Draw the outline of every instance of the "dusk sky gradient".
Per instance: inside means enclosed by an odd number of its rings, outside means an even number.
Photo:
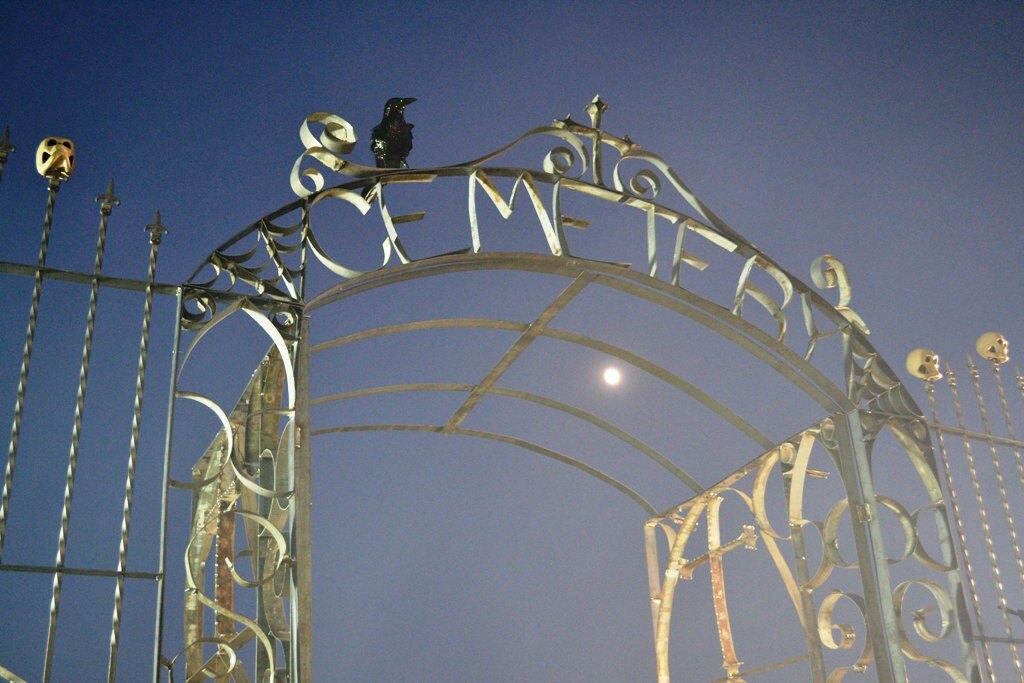
[[[294,198],[288,175],[302,148],[297,129],[310,112],[329,111],[347,119],[361,136],[351,159],[372,166],[368,139],[388,97],[417,97],[406,113],[416,130],[409,166],[444,166],[475,159],[554,119],[588,120],[584,108],[597,93],[609,105],[602,126],[660,155],[717,215],[794,275],[808,281],[811,261],[828,252],[843,260],[853,285],[852,307],[870,326],[872,344],[901,375],[908,350],[927,345],[959,368],[980,333],[995,329],[1009,336],[1013,366],[1024,348],[1024,225],[1024,3],[547,3],[451,3],[8,3],[0,7],[0,128],[9,125],[14,146],[0,182],[0,261],[34,265],[47,190],[32,161],[36,145],[46,136],[70,137],[77,145],[77,171],[58,193],[49,266],[91,272],[98,213],[94,199],[113,177],[120,204],[111,219],[104,274],[142,280],[149,246],[143,230],[158,209],[169,232],[161,246],[158,281],[180,284],[221,242]],[[514,448],[434,435],[359,433],[314,441],[315,674],[318,681],[636,681],[655,678],[640,508],[616,492],[566,466]],[[47,281],[28,403],[50,396],[56,408],[28,410],[13,509],[37,490],[40,514],[13,513],[4,563],[52,564],[88,288]],[[508,376],[508,385],[539,388],[642,432],[705,485],[760,454],[755,444],[725,435],[628,367],[618,388],[600,382],[606,362],[596,351],[565,354],[545,339]],[[91,385],[69,562],[114,567],[142,298],[105,289],[98,314],[97,385]],[[601,336],[687,373],[703,386],[717,386],[773,438],[782,439],[823,416],[780,393],[710,335],[608,293],[581,299],[557,318],[557,326]],[[315,341],[416,317],[486,316],[531,322],[568,281],[503,273],[488,279],[459,275],[358,296],[314,330]],[[515,339],[490,329],[455,337],[428,336],[353,346],[350,357],[325,353],[314,396],[378,383],[478,381]],[[141,482],[129,565],[140,571],[154,564],[173,299],[158,300],[140,460]],[[651,466],[623,464],[596,434],[577,434],[532,406],[513,408],[497,400],[474,415],[481,430],[515,420],[523,436],[594,463],[645,492],[659,511],[686,499],[691,492]],[[0,663],[32,681],[40,677],[50,577],[0,573]],[[93,681],[105,676],[112,582],[66,581],[92,597],[63,607],[55,681]],[[0,411],[13,407],[31,278],[1,276]],[[267,344],[264,338],[207,352],[188,380],[209,383],[229,410]],[[644,266],[643,216],[609,211],[609,218],[579,237],[583,256]],[[403,225],[403,237],[424,256],[466,247],[464,186],[449,182],[452,220]],[[128,622],[139,638],[122,648],[119,681],[145,680],[149,669],[153,590],[146,585]],[[683,682],[722,676],[716,639],[703,631],[686,656],[687,626],[674,621],[674,663]],[[372,421],[386,408],[412,422],[442,419],[463,397],[441,396],[431,405],[394,395],[383,403],[355,404],[346,419]],[[174,452],[180,477],[214,436],[212,420],[200,418]],[[333,242],[363,268],[373,268],[382,236],[370,229]],[[545,247],[525,202],[508,229],[541,252]],[[168,637],[180,642],[180,588],[169,582]],[[775,617],[752,590],[749,615],[762,631]],[[764,639],[778,659],[801,652],[802,642]],[[184,535],[171,533],[170,568],[179,581]],[[188,516],[188,494],[179,494],[171,512]],[[519,237],[493,237],[504,249]]]

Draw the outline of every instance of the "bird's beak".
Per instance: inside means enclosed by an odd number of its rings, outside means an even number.
[[[403,107],[416,101],[416,98],[401,98],[401,103]]]

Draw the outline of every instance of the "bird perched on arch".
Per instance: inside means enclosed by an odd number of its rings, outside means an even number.
[[[407,122],[404,117],[404,110],[407,105],[414,102],[416,98],[390,98],[385,105],[382,120],[372,131],[371,148],[376,159],[376,165],[380,168],[409,168],[406,159],[412,148],[412,131],[413,125]]]

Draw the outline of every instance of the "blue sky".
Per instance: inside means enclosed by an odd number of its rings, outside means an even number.
[[[928,345],[958,366],[981,332],[996,329],[1021,342],[1024,103],[1024,8],[1018,3],[450,3],[243,4],[112,5],[98,3],[10,4],[0,10],[0,118],[16,146],[0,182],[0,260],[34,264],[46,191],[31,162],[37,141],[55,134],[76,140],[79,169],[60,191],[49,264],[89,272],[97,217],[92,200],[113,176],[122,205],[114,211],[105,273],[143,278],[148,247],[142,230],[159,208],[170,231],[162,246],[159,281],[180,283],[220,242],[293,197],[287,175],[301,150],[298,125],[313,110],[338,113],[361,135],[352,158],[370,164],[369,132],[391,96],[415,96],[407,116],[416,126],[410,166],[443,166],[475,158],[556,117],[586,121],[584,107],[598,92],[608,105],[603,127],[661,155],[716,214],[793,274],[806,279],[813,259],[830,252],[845,262],[853,285],[852,306],[871,327],[874,346],[899,371],[910,348]],[[537,458],[434,437],[387,436],[378,441],[326,438],[315,452],[343,458],[318,478],[318,502],[317,585],[326,587],[317,614],[316,662],[319,680],[628,680],[653,676],[640,513],[580,474]],[[705,484],[757,454],[751,444],[720,443],[697,421],[679,436],[664,425],[693,413],[651,413],[640,378],[627,376],[621,394],[578,383],[601,358],[558,358],[554,369],[534,357],[513,380],[588,402],[670,446],[680,438],[692,439],[687,461]],[[380,325],[423,310],[440,317],[475,307],[530,321],[565,283],[544,280],[532,290],[513,276],[495,281],[455,280],[371,297],[341,312],[337,325],[361,315]],[[742,373],[730,357],[714,358],[714,342],[609,296],[583,300],[559,322],[572,329],[599,331],[668,359],[677,340],[695,359],[688,373]],[[400,368],[423,381],[444,381],[449,362],[471,377],[507,348],[506,336],[481,334],[373,348],[339,369],[338,385],[390,380],[396,362],[428,347],[432,356]],[[47,284],[41,324],[56,338],[39,352],[71,360],[39,361],[34,393],[73,396],[83,315],[80,290]],[[99,363],[133,369],[138,327],[137,300],[104,291],[99,335],[123,355],[97,353]],[[4,276],[3,396],[13,405],[29,279]],[[167,361],[167,341],[154,352],[154,386],[147,398],[147,458],[159,458]],[[588,256],[643,262],[642,244],[603,224],[581,239]],[[49,563],[57,533],[44,523],[60,508],[41,495],[40,549],[27,522],[14,557]],[[786,436],[813,410],[798,405],[784,418],[771,401],[750,399],[743,410]],[[5,625],[0,632],[0,664],[34,671],[41,658]],[[253,359],[242,354],[209,360],[224,366],[224,401],[237,397]],[[687,497],[662,480],[622,465],[650,488],[659,509]],[[451,240],[442,221],[409,230],[426,251]],[[119,467],[97,467],[82,500],[103,499],[103,482],[124,479]],[[46,601],[25,601],[26,642],[37,642]],[[568,439],[557,424],[538,426],[538,439],[602,449],[598,441]],[[507,410],[496,404],[480,415],[481,425],[498,424]],[[130,370],[99,396],[132,390]],[[110,608],[104,604],[95,642],[105,642]],[[70,432],[71,412],[64,401],[56,432]],[[210,440],[213,425],[193,430],[198,448]],[[140,511],[140,539],[153,526],[152,515]],[[29,449],[18,476],[33,479]],[[151,546],[140,540],[139,564],[151,559]],[[717,676],[713,641],[705,677]],[[78,624],[92,624],[92,607],[82,607]],[[56,476],[63,480],[63,450],[54,456]],[[90,546],[84,529],[70,551]],[[366,263],[374,256],[340,240]]]

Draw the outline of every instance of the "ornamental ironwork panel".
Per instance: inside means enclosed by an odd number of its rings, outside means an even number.
[[[146,281],[103,276],[104,239],[115,200],[112,185],[101,197],[100,231],[92,274],[55,271],[45,261],[58,188],[74,169],[74,148],[53,137],[38,159],[49,190],[37,266],[0,263],[0,274],[30,276],[33,283],[0,511],[0,579],[31,572],[51,578],[38,671],[0,659],[0,673],[12,680],[55,678],[66,663],[58,629],[66,577],[85,575],[110,580],[113,620],[106,655],[108,681],[128,655],[121,626],[129,579],[154,578],[152,648],[131,647],[132,659],[148,658],[152,680],[310,681],[313,673],[314,599],[324,590],[312,584],[312,481],[327,465],[314,460],[313,441],[359,432],[435,434],[531,454],[574,468],[629,500],[638,531],[644,528],[657,681],[681,680],[786,677],[829,682],[864,672],[882,681],[947,679],[967,682],[994,675],[998,639],[983,628],[987,584],[967,559],[973,525],[959,513],[947,445],[951,434],[962,435],[1010,659],[1020,673],[1011,621],[1024,595],[1008,594],[979,479],[954,390],[958,427],[941,426],[929,383],[930,418],[924,418],[899,376],[870,344],[866,321],[851,308],[851,281],[841,260],[827,253],[811,263],[808,285],[711,212],[661,157],[601,127],[606,105],[597,97],[586,108],[589,125],[566,118],[532,129],[502,148],[464,163],[428,168],[406,167],[407,141],[382,156],[400,163],[370,166],[350,160],[357,134],[344,118],[320,111],[305,118],[289,185],[299,198],[254,222],[216,248],[181,286],[157,284],[154,269],[164,227],[155,219]],[[14,491],[42,286],[51,279],[89,285],[84,346],[79,365],[54,564],[17,564],[4,552],[8,523],[26,506]],[[74,493],[83,456],[81,440],[99,293],[125,288],[143,293],[143,327],[113,569],[73,566],[68,560]],[[701,415],[710,465],[698,473],[693,450],[601,410],[580,393],[564,396],[542,383],[525,387],[509,380],[533,356],[553,375],[568,357],[612,358],[648,381],[650,413]],[[344,306],[382,290],[455,276],[490,276],[496,273],[530,276],[551,287],[508,315],[493,304],[476,313],[435,314],[430,305],[389,323],[378,310],[357,323],[347,319]],[[163,452],[156,494],[136,498],[141,412],[154,294],[175,296]],[[398,358],[381,356],[369,373],[355,373],[352,350],[368,340],[383,344],[418,333],[461,335],[468,332],[492,334],[482,364],[461,363],[451,377],[422,379],[403,366],[397,380],[381,379]],[[577,322],[591,297],[622,298],[664,325],[680,323],[693,357],[728,361],[716,371],[680,363],[671,350],[641,347]],[[996,447],[1010,447],[1023,485],[1024,469],[999,383],[1008,437],[984,432],[1019,574],[1023,574],[1005,468],[999,468]],[[150,571],[129,570],[128,542],[133,510],[142,501],[159,516]],[[476,424],[495,399],[542,411],[559,429],[548,431]],[[408,397],[446,407],[427,421],[396,410],[360,420],[347,408],[364,399]],[[634,460],[598,462],[572,430],[597,432]],[[700,633],[714,635],[721,662],[695,661],[693,672],[678,669]],[[953,535],[958,538],[968,590],[962,588]],[[6,133],[0,144],[0,171],[12,149]],[[772,616],[773,639],[763,638],[766,608]],[[932,433],[940,444],[942,470],[932,455]],[[755,367],[758,381],[735,370]]]
[[[959,613],[961,599],[939,483],[929,462],[927,431],[915,416],[879,418],[866,413],[859,416],[877,432],[866,434],[870,450],[884,431],[897,447],[873,454],[875,469],[895,470],[892,457],[903,458],[922,478],[918,496],[901,495],[903,501],[877,493],[870,502],[857,503],[852,487],[828,481],[844,469],[843,459],[848,457],[831,417],[763,454],[701,494],[648,521],[646,528],[651,602],[659,680],[668,681],[670,636],[684,644],[691,633],[686,618],[693,591],[709,591],[727,680],[755,680],[777,670],[787,680],[841,680],[850,674],[869,674],[882,680],[893,676],[880,668],[872,629],[894,626],[907,680],[935,680],[937,669],[948,680],[965,681],[977,677],[969,632]],[[870,588],[864,587],[862,562],[851,553],[849,526],[880,519],[886,539],[886,564],[894,580],[891,596],[894,622],[872,623]],[[734,624],[751,618],[751,611],[761,612],[761,628],[775,628],[790,621],[798,625],[783,652],[774,647],[770,659],[759,645],[764,635],[746,630],[746,640],[737,636]],[[727,580],[726,562],[735,569],[758,551],[767,555],[760,581],[748,586]],[[786,597],[774,612],[755,607],[769,591]],[[740,511],[731,518],[747,523],[723,529],[724,508]],[[693,680],[695,673],[682,671],[682,680]]]

